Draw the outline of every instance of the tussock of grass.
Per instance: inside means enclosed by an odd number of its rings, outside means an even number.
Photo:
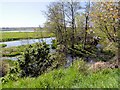
[[[3,57],[13,57],[19,55],[21,55],[21,53],[17,52],[13,52],[9,54],[2,54]]]
[[[8,45],[6,44],[0,44],[0,48],[5,47]]]
[[[11,81],[5,84],[3,84],[3,88],[117,88],[119,87],[119,83],[118,82],[120,73],[120,69],[107,69],[97,72],[93,73],[89,71],[89,74],[87,70],[87,68],[79,69],[81,68],[77,66],[81,65],[81,67],[84,63],[79,61],[79,63],[77,62],[73,64],[74,65],[70,67],[65,69],[66,68],[61,68],[57,70],[54,70],[48,73],[46,73],[36,78],[29,78],[29,77],[20,79],[17,81]],[[86,73],[87,71],[87,75]]]

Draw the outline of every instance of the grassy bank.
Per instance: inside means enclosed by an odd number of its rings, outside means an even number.
[[[6,47],[8,45],[6,44],[0,44],[1,49],[2,47]]]
[[[12,47],[8,48],[2,48],[2,56],[5,57],[13,57],[19,55],[21,55],[24,50],[24,46],[25,48],[24,44],[23,46]]]
[[[7,48],[3,48],[1,49],[2,53],[2,56],[5,57],[13,57],[19,55],[23,54],[21,53],[26,49],[24,48],[28,48],[30,46],[28,45],[20,45],[22,46],[16,46]],[[36,44],[31,44],[34,45]]]
[[[11,81],[5,84],[3,84],[3,88],[119,88],[119,84],[118,80],[119,82],[120,69],[107,69],[96,72],[94,72],[94,73],[90,71],[84,67],[78,68],[80,66],[78,66],[79,64],[77,63],[72,66],[66,69],[65,68],[61,68],[57,70],[54,70],[48,73],[46,73],[36,78],[32,78],[26,77],[28,78],[22,78],[24,79],[21,78],[16,81]]]
[[[29,39],[27,38],[32,39],[36,38],[37,40],[37,38],[46,37],[53,37],[54,36],[53,33],[45,32],[40,33],[42,32],[0,32],[2,35],[2,37],[0,41],[1,42],[9,41],[23,39]]]

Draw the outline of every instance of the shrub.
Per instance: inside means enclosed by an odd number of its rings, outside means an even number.
[[[4,84],[10,81],[17,81],[19,77],[19,68],[16,66],[12,67],[9,69],[9,71],[5,77],[2,77],[1,82],[2,80],[3,85]]]
[[[21,75],[22,77],[27,76],[35,77],[42,74],[43,72],[47,71],[48,67],[50,67],[52,62],[53,61],[49,59],[50,57],[49,53],[50,51],[49,45],[48,45],[44,42],[42,43],[37,43],[34,47],[30,45],[29,48],[26,49],[21,60],[18,60],[19,66],[21,70]]]
[[[76,59],[78,60],[74,61],[73,66],[71,67],[73,67],[79,71],[81,73],[85,75],[89,74],[90,72],[88,69],[89,67],[87,63],[81,59]]]
[[[2,83],[4,83],[8,82],[12,80],[12,81],[16,81],[18,79],[19,75],[19,71],[18,62],[17,61],[5,60],[3,61],[7,63],[8,63],[9,67],[7,70],[7,72],[5,76],[1,78]]]
[[[91,51],[83,49],[81,44],[79,45],[75,45],[74,50],[73,48],[69,48],[70,55],[71,54],[75,56],[82,57],[96,57],[95,52],[96,51],[91,50]]]
[[[2,60],[0,60],[0,77],[4,77],[7,73],[9,70],[9,64]]]
[[[52,49],[56,49],[57,47],[57,41],[56,40],[52,40],[52,46],[51,44]]]
[[[66,54],[57,52],[53,54],[52,53],[51,60],[53,61],[52,66],[51,68],[54,69],[56,69],[60,67],[65,65],[66,61],[65,55]]]

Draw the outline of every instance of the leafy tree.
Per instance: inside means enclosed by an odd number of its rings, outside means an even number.
[[[118,22],[117,22],[119,17],[118,14],[118,3],[114,2],[97,2],[93,4],[93,6],[92,11],[93,11],[91,15],[93,19],[94,23],[95,22],[94,24],[97,29],[97,27],[106,35],[110,42],[116,42],[117,34],[118,28],[117,30],[118,26]]]
[[[93,3],[92,11],[93,11],[91,14],[92,19],[94,23],[94,27],[96,30],[100,30],[98,31],[100,35],[101,32],[101,34],[104,38],[109,40],[110,42],[115,44],[115,48],[116,47],[118,46],[118,50],[119,50],[119,40],[118,42],[119,34],[118,36],[119,32],[119,26],[118,28],[119,24],[119,21],[118,23],[119,19],[119,11],[118,13],[119,9],[119,3],[117,2],[97,2]],[[117,56],[119,57],[120,55],[117,54],[120,52],[116,52],[116,56]],[[117,62],[118,64],[119,60],[118,58]]]

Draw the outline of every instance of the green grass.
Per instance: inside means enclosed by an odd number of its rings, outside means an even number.
[[[19,55],[23,54],[22,53],[25,49],[25,47],[29,46],[27,45],[21,45],[23,46],[18,46],[6,48],[2,48],[1,50],[2,52],[2,56],[5,57],[13,57]]]
[[[2,65],[2,63],[9,64],[10,67],[15,66],[15,62],[16,62],[18,61],[8,60],[10,59],[6,59],[4,60],[0,60],[0,65]]]
[[[15,65],[14,63],[17,62],[12,60],[6,59],[3,61],[7,63],[11,66],[9,67],[11,67]]]
[[[65,68],[61,68],[57,70],[54,70],[48,73],[46,73],[36,78],[31,78],[29,77],[25,78],[21,78],[16,81],[11,81],[5,84],[3,84],[3,88],[120,88],[119,86],[120,84],[118,82],[120,79],[119,77],[120,73],[120,69],[106,69],[95,73],[87,71],[87,75],[84,71],[85,71],[85,69],[83,70],[78,69],[78,65],[76,64],[74,64],[74,65],[66,69]]]
[[[1,55],[4,57],[14,57],[19,55],[23,55],[21,54],[26,50],[24,49],[29,48],[29,44],[25,45],[17,46],[7,48],[3,48],[1,49],[2,53]],[[33,43],[35,44],[30,44],[33,46],[37,43]]]
[[[32,39],[37,38],[35,39],[43,37],[45,38],[48,37],[53,37],[54,36],[53,33],[47,32],[41,32],[43,33],[39,32],[0,32],[2,35],[2,39],[1,37],[0,42],[10,41],[22,39],[29,39],[27,38]]]
[[[6,44],[0,44],[0,48],[5,47],[8,45]]]

